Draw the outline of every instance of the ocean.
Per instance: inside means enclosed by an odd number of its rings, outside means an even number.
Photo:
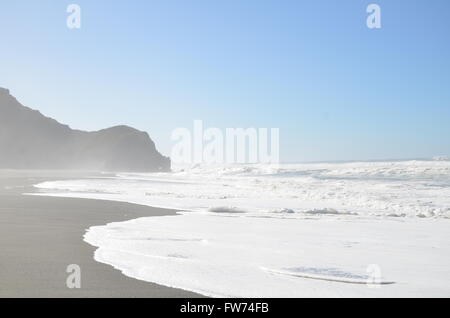
[[[124,222],[93,226],[87,230],[84,240],[98,248],[94,256],[97,261],[114,266],[128,276],[138,279],[197,292],[208,296],[231,297],[321,297],[450,296],[450,287],[446,283],[450,277],[450,161],[412,160],[405,161],[291,164],[269,165],[211,165],[175,166],[173,173],[119,173],[101,178],[47,182],[36,185],[42,195],[113,200],[180,210],[179,215],[141,218]]]

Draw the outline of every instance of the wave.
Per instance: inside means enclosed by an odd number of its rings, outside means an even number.
[[[109,198],[114,199],[118,198],[142,201],[149,205],[195,211],[228,212],[266,213],[285,210],[293,212],[321,216],[333,215],[391,217],[398,216],[407,217],[446,218],[450,217],[450,161],[410,161],[406,162],[369,162],[334,164],[242,165],[219,166],[199,165],[192,167],[175,167],[173,173],[140,174],[136,173],[120,173],[114,178],[47,182],[36,186],[43,191],[52,192],[64,192],[88,195],[98,193],[110,194]]]
[[[450,214],[450,161],[410,161],[406,162],[391,162],[328,164],[304,164],[272,166],[257,165],[219,166],[201,166],[178,168],[172,173],[137,174],[121,173],[114,178],[96,178],[47,182],[36,186],[48,195],[115,200],[160,207],[174,208],[183,211],[174,217],[151,217],[93,227],[86,232],[85,241],[96,247],[95,259],[121,270],[125,275],[141,280],[184,289],[210,296],[230,297],[311,297],[438,296],[447,295],[450,259],[448,221]],[[382,272],[381,289],[371,289],[366,286],[368,276],[363,274],[370,263],[378,264]]]

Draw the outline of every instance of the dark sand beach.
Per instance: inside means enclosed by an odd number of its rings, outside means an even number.
[[[34,192],[33,184],[49,180],[56,180],[70,178],[83,178],[94,174],[72,172],[0,171],[0,297],[200,297],[200,295],[185,291],[136,280],[125,276],[119,271],[110,266],[96,262],[93,257],[95,248],[83,241],[83,236],[87,228],[94,225],[101,225],[111,222],[127,220],[140,217],[175,214],[175,211],[131,204],[109,201],[28,196],[22,193]],[[66,269],[69,264],[78,264],[81,268],[81,289],[69,289],[66,285],[67,274]]]

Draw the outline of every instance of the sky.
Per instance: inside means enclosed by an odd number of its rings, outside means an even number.
[[[272,0],[113,0],[44,0],[36,1],[16,0],[0,3],[0,87],[8,88],[20,102],[76,129],[96,130],[123,123],[148,132],[162,153],[169,155],[174,144],[170,137],[173,130],[180,127],[193,128],[193,120],[203,120],[205,127],[232,128],[280,128],[280,157],[283,162],[428,158],[439,155],[450,155],[450,0],[345,0]],[[368,29],[366,7],[373,2],[381,7],[381,29]],[[69,29],[66,24],[68,4],[77,3],[81,9],[81,29]]]

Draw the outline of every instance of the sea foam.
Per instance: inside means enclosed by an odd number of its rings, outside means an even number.
[[[450,234],[448,230],[450,210],[450,161],[410,161],[406,162],[374,162],[331,164],[305,164],[270,166],[259,165],[245,166],[196,166],[192,168],[181,167],[172,173],[138,174],[123,173],[111,178],[47,182],[36,186],[46,195],[107,199],[182,210],[177,216],[151,217],[92,227],[86,233],[85,240],[98,248],[94,255],[97,261],[112,265],[130,277],[193,291],[210,296],[260,297],[343,296],[441,296],[449,294],[450,288],[446,282],[450,277]],[[379,282],[396,283],[371,289],[367,271],[374,263],[379,269]]]

